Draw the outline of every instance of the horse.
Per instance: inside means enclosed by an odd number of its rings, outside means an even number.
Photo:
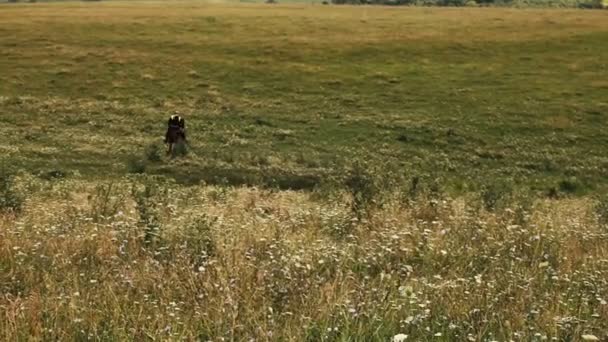
[[[187,143],[185,132],[185,120],[177,115],[172,115],[168,122],[168,126],[167,131],[165,137],[165,142],[168,146],[167,155],[175,156],[175,147],[183,148],[185,143]]]

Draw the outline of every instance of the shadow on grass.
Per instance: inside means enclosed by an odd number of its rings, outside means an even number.
[[[277,169],[256,169],[234,168],[214,166],[203,166],[195,168],[189,167],[164,166],[147,170],[151,174],[158,174],[173,178],[180,184],[189,185],[194,185],[202,183],[217,185],[248,186],[255,186],[267,188],[277,188],[283,190],[311,190],[319,185],[324,177],[322,174],[300,174]]]

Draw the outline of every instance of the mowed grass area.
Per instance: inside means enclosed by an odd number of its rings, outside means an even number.
[[[166,174],[184,182],[277,183],[282,187],[310,188],[326,177],[342,174],[355,160],[363,160],[400,175],[440,179],[444,187],[463,193],[497,181],[543,193],[554,189],[575,192],[599,191],[606,188],[608,134],[605,129],[608,106],[608,11],[433,8],[400,8],[303,5],[208,4],[193,2],[103,2],[7,5],[0,10],[0,134],[0,150],[6,162],[31,172],[76,171],[95,178],[126,174],[133,159],[155,159],[144,156],[152,144],[161,147],[167,117],[176,109],[186,116],[193,153],[185,158],[146,163],[146,172]]]

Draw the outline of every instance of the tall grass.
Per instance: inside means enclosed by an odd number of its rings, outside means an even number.
[[[607,339],[608,317],[608,235],[601,205],[589,199],[540,200],[525,204],[514,198],[489,210],[479,195],[452,198],[424,192],[414,199],[398,192],[411,192],[409,187],[392,189],[395,193],[363,221],[356,220],[346,191],[334,188],[335,195],[322,197],[303,192],[275,191],[241,187],[185,187],[146,177],[117,180],[110,189],[81,179],[49,181],[32,178],[16,178],[17,184],[28,183],[28,199],[20,215],[0,215],[0,338],[4,340],[124,340],[128,339],[197,340],[335,340],[386,341],[401,333],[413,340],[580,340],[584,334]],[[331,228],[345,223],[349,228],[348,234],[337,236]],[[151,244],[149,225],[157,227]],[[99,202],[106,197],[111,203]]]

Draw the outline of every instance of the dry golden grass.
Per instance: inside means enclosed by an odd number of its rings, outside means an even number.
[[[298,192],[279,192],[249,188],[184,187],[143,178],[118,180],[111,187],[78,180],[46,182],[22,175],[15,187],[29,196],[21,215],[1,215],[0,226],[0,337],[4,340],[237,340],[337,340],[386,341],[398,334],[407,334],[411,340],[579,340],[584,333],[607,339],[608,305],[608,230],[597,219],[593,201],[583,199],[538,201],[527,205],[517,201],[495,211],[485,211],[479,198],[448,198],[423,196],[403,202],[399,193],[361,222],[355,221],[346,195],[338,191],[327,197]],[[134,200],[146,184],[153,189],[144,216]],[[157,236],[146,244],[144,236],[149,223],[158,228]]]
[[[100,3],[58,3],[14,6],[5,8],[0,14],[0,20],[7,25],[43,25],[47,23],[101,23],[105,25],[134,24],[147,25],[152,19],[157,24],[182,22],[185,26],[191,21],[214,17],[221,20],[223,25],[234,25],[229,35],[221,36],[222,42],[233,41],[244,43],[243,39],[271,42],[275,40],[274,34],[279,33],[290,42],[304,44],[321,44],[325,46],[379,42],[412,43],[427,40],[442,42],[503,41],[524,41],[542,39],[553,36],[565,38],[594,31],[608,30],[606,11],[595,11],[540,9],[471,8],[452,8],[329,6],[316,6],[297,4],[283,4],[270,6],[261,4],[213,4],[188,1],[180,2],[127,2],[113,1]],[[171,44],[195,37],[201,44],[218,37],[198,35],[187,31],[171,37]],[[308,26],[299,25],[301,20],[309,20],[312,25]],[[285,25],[285,17],[298,24]],[[237,25],[241,19],[247,19],[245,25]],[[403,25],[410,26],[413,30],[403,30]],[[255,36],[251,35],[251,28],[255,28]],[[58,50],[70,47],[57,46]]]

